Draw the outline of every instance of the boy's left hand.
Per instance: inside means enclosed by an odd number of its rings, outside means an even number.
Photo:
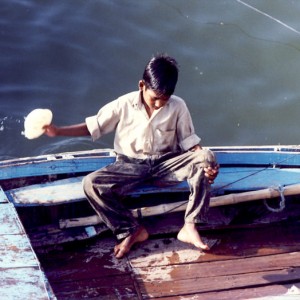
[[[207,177],[210,184],[213,184],[215,179],[217,176],[219,172],[219,165],[215,165],[217,166],[204,168],[205,176]],[[195,145],[192,149],[189,150],[193,151],[199,151],[203,148],[199,145]]]
[[[205,176],[207,177],[210,184],[213,184],[215,179],[217,176],[219,172],[219,165],[218,165],[214,167],[210,167],[204,168]]]

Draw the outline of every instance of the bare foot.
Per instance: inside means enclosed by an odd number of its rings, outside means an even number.
[[[195,224],[191,223],[186,223],[182,228],[178,234],[177,236],[178,240],[183,241],[181,242],[189,243],[200,249],[204,250],[208,250],[210,249],[208,245],[203,242],[200,236]]]
[[[138,242],[142,242],[146,240],[147,240],[149,235],[147,231],[144,227],[140,226],[135,232],[127,237],[119,244],[115,246],[114,251],[116,258],[121,258],[127,253],[128,253],[133,245]]]

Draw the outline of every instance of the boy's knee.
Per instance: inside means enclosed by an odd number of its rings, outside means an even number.
[[[217,161],[215,155],[211,150],[207,149],[201,149],[200,151],[196,151],[197,157],[200,163],[204,164],[204,167],[208,167],[209,166],[214,167],[217,165]]]
[[[87,175],[83,178],[82,183],[82,184],[84,191],[88,191],[89,189],[93,187],[94,178],[93,173],[91,173]]]
[[[203,150],[205,154],[205,158],[208,163],[215,165],[217,162],[214,152],[210,151],[212,150],[207,149],[203,149]]]

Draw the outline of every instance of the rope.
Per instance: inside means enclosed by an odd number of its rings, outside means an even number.
[[[266,207],[269,211],[278,213],[279,212],[283,211],[285,208],[285,200],[284,191],[284,187],[280,186],[279,185],[278,190],[280,193],[280,195],[281,199],[279,203],[279,207],[278,208],[274,208],[269,206],[266,199],[263,201],[265,202],[263,202]]]
[[[276,18],[258,9],[240,0],[236,0],[236,1],[253,10],[269,18],[283,26],[288,29],[300,35],[300,33],[299,31]]]
[[[211,190],[215,192],[216,192],[232,185],[233,184],[241,181],[256,175],[270,168],[277,168],[275,167],[291,159],[300,154],[297,151],[295,154],[288,157],[279,161],[272,163],[269,164],[265,167],[250,174],[246,176],[240,178],[235,181],[232,182],[227,184],[227,185],[222,186],[217,189]],[[297,145],[293,147],[295,150],[299,150],[300,149],[300,145]]]

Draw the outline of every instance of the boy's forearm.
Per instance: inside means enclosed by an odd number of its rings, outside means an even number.
[[[83,123],[81,124],[74,125],[68,126],[58,127],[57,130],[58,135],[67,136],[85,136],[90,135],[90,134],[85,123]]]
[[[86,136],[90,135],[90,134],[87,127],[85,123],[81,123],[81,124],[72,125],[68,126],[63,126],[59,127],[52,124],[48,126],[45,127],[45,134],[51,137],[60,136]]]

